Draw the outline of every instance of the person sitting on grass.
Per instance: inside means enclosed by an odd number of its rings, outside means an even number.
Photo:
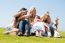
[[[36,9],[33,5],[28,11],[27,13],[28,17],[28,21],[30,26],[29,33],[30,33],[31,28],[33,24],[36,14]],[[29,35],[33,35],[35,34],[31,34]],[[27,29],[26,28],[26,30],[27,30]]]
[[[20,10],[21,12],[20,16],[21,15],[19,18],[18,26],[17,26],[19,29],[19,31],[17,35],[19,36],[23,36],[25,34],[26,28],[28,28],[27,33],[27,35],[29,35],[29,31],[28,30],[30,29],[29,26],[30,28],[29,23],[27,19],[28,17],[27,13],[27,9],[25,8],[23,8]]]
[[[43,22],[41,20],[39,16],[36,16],[34,20],[34,23],[31,30],[31,33],[35,33],[36,35],[37,36],[42,37],[44,35],[45,31],[45,27],[44,26],[48,27],[47,28],[47,32],[49,33],[48,36],[51,36],[50,29],[49,31],[49,26],[48,26]]]
[[[14,17],[14,18],[10,24],[6,27],[6,32],[3,33],[5,34],[9,34],[13,32],[18,32],[17,25],[19,16],[18,16]]]
[[[58,21],[59,20],[55,21],[55,23],[51,21],[51,19],[49,13],[50,12],[46,12],[44,16],[44,17],[43,21],[47,23],[49,27],[51,32],[51,36],[58,37],[60,37],[59,33],[57,31]]]
[[[19,36],[24,35],[29,36],[30,35],[31,23],[33,21],[36,14],[36,10],[35,7],[31,7],[28,11],[27,13],[22,16],[21,15],[21,20],[19,24],[19,27],[20,31],[18,35]],[[23,20],[24,21],[22,21],[22,20]],[[23,22],[23,25],[22,23]]]
[[[20,30],[19,27],[20,17],[24,15],[25,14],[21,14],[23,13],[22,10],[21,10],[17,12],[15,16],[14,14],[14,18],[11,24],[6,27],[7,32],[6,30],[5,34],[8,34],[12,32],[16,32]],[[22,7],[22,9],[23,9],[23,8]],[[19,29],[16,29],[17,28]]]

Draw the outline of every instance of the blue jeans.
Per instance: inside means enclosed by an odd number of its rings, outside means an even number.
[[[54,36],[54,28],[52,27],[48,27],[50,28],[51,36]],[[45,33],[46,37],[48,34],[46,30]]]
[[[54,28],[52,27],[50,27],[51,35],[54,36]]]
[[[6,31],[9,32],[12,30],[11,26],[7,26],[9,27],[6,27]]]
[[[30,25],[28,21],[26,20],[21,20],[18,22],[18,26],[17,27],[19,28],[19,32],[22,32],[24,35],[25,32],[30,33]]]

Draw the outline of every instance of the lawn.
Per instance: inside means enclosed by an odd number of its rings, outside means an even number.
[[[21,36],[21,37],[14,35],[4,35],[3,32],[5,31],[2,27],[0,30],[0,43],[65,43],[65,32],[60,32],[60,33],[62,37],[60,38],[47,37],[43,37],[39,38],[41,37],[29,36],[31,37]]]

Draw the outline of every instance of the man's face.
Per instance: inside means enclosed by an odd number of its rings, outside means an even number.
[[[22,15],[26,15],[28,13],[26,12],[22,12],[21,11]]]

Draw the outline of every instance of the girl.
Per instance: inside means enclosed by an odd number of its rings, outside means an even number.
[[[55,30],[54,28],[55,32],[54,30],[55,34],[54,32],[54,37],[60,37],[60,35],[57,31],[58,27],[58,20],[59,20],[57,16],[54,22]]]
[[[39,16],[36,16],[34,20],[34,23],[31,30],[31,33],[35,33],[36,35],[37,36],[42,37],[42,36],[45,32],[45,27],[44,27],[45,25],[48,29],[48,33],[49,32],[48,36],[52,36],[51,35],[49,31],[49,28],[45,23],[41,21]]]

